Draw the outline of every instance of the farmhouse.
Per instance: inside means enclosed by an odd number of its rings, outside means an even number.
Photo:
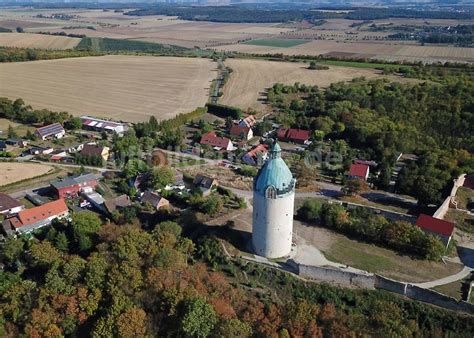
[[[21,233],[27,233],[39,228],[50,225],[54,219],[63,219],[69,216],[69,210],[63,198],[55,201],[47,203],[43,205],[21,211],[14,217],[7,219],[4,228],[10,227],[11,229]]]
[[[111,133],[123,134],[126,130],[126,126],[124,124],[116,122],[99,119],[88,116],[82,116],[81,119],[84,129],[92,130],[100,132],[105,131]]]
[[[307,144],[309,143],[310,135],[310,131],[299,129],[294,129],[292,128],[286,129],[283,128],[277,131],[277,136],[278,140],[282,141],[291,142],[302,144]]]
[[[107,161],[109,157],[110,153],[109,154],[110,150],[109,147],[104,146],[96,144],[85,144],[80,152],[81,156],[92,157],[100,157],[105,161]]]
[[[2,193],[0,193],[0,214],[6,215],[15,214],[24,209],[24,206],[17,200],[6,194]]]
[[[229,131],[230,135],[247,141],[250,140],[253,136],[253,132],[251,127],[238,125],[239,124],[233,124]]]
[[[351,164],[349,172],[347,176],[350,179],[360,179],[367,180],[369,176],[370,169],[369,165],[363,164],[357,164],[353,163],[355,164]]]
[[[246,164],[253,165],[263,164],[263,163],[268,157],[268,145],[266,144],[260,144],[248,152],[242,157],[242,161],[246,163]]]
[[[250,115],[240,120],[238,124],[239,126],[252,128],[256,123],[256,120],[254,116],[252,115]]]
[[[169,208],[170,204],[168,200],[162,197],[157,193],[148,190],[142,195],[141,199],[142,203],[150,203],[156,211],[164,208]]]
[[[77,196],[81,192],[91,191],[95,189],[98,184],[98,176],[90,173],[71,177],[64,178],[64,179],[52,182],[50,186],[53,191],[58,198],[64,198],[72,196]]]
[[[199,187],[201,191],[202,191],[204,196],[208,196],[211,192],[214,187],[217,187],[218,183],[216,179],[204,175],[198,174],[195,178],[193,182],[193,184],[197,187]]]
[[[33,146],[29,148],[28,151],[31,155],[38,155],[42,154],[44,155],[51,154],[54,150],[53,148],[49,147],[48,147]]]
[[[37,129],[36,131],[36,135],[43,141],[49,138],[54,138],[59,139],[65,136],[65,131],[62,125],[58,123],[54,123]]]
[[[217,150],[221,150],[224,149],[229,151],[234,149],[233,145],[230,139],[223,137],[217,136],[216,132],[209,132],[209,133],[202,135],[200,142],[201,145],[208,145],[212,147]]]
[[[443,243],[444,243],[446,247],[448,246],[453,234],[454,230],[454,223],[423,214],[421,214],[417,220],[416,225],[426,232],[434,235],[440,238]]]

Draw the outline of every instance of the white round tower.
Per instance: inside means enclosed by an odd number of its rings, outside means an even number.
[[[277,258],[286,256],[290,254],[292,243],[293,221],[295,186],[296,181],[288,167],[281,157],[281,147],[275,142],[270,149],[269,158],[263,166],[254,180],[253,203],[253,220],[252,243],[256,254],[269,258]]]

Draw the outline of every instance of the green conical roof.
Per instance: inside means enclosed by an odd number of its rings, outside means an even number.
[[[266,190],[269,186],[273,186],[277,190],[277,194],[284,194],[294,189],[295,181],[291,172],[281,156],[281,147],[275,142],[270,149],[269,158],[254,179],[254,190],[264,195]]]

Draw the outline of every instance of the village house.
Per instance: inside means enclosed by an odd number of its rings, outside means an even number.
[[[287,129],[282,128],[277,131],[277,136],[278,140],[286,142],[291,142],[301,144],[309,144],[310,142],[310,131],[299,129],[295,129],[291,128]]]
[[[218,135],[214,132],[209,132],[209,133],[202,135],[200,142],[201,145],[208,145],[212,147],[216,150],[220,150],[224,149],[225,150],[230,151],[234,149],[233,145],[230,139],[224,137],[216,136]]]
[[[252,166],[263,164],[263,163],[268,157],[268,145],[266,144],[260,144],[248,152],[242,157],[242,161],[245,163],[249,165],[254,165]]]
[[[205,175],[197,174],[193,181],[193,184],[201,190],[203,194],[203,196],[209,196],[212,191],[212,189],[218,186],[218,181],[215,179]]]
[[[96,157],[100,157],[105,161],[107,161],[110,155],[110,151],[109,147],[100,145],[98,144],[85,144],[80,152],[81,156],[91,157],[95,156]]]
[[[248,116],[244,118],[239,121],[238,125],[243,127],[247,127],[251,128],[255,126],[256,122],[256,120],[255,116],[251,115]]]
[[[59,139],[65,136],[66,133],[63,127],[60,123],[55,123],[39,128],[37,128],[35,133],[42,141],[46,140],[50,138],[54,138]]]
[[[251,127],[243,126],[237,124],[233,124],[229,131],[229,134],[234,137],[236,137],[242,139],[246,141],[250,140],[253,136],[253,132]]]
[[[347,176],[350,179],[362,179],[366,181],[369,177],[370,169],[369,165],[363,164],[359,164],[353,163],[355,164],[351,164],[349,172]]]
[[[81,192],[88,192],[92,191],[97,187],[98,183],[98,177],[100,176],[90,173],[65,178],[61,180],[55,181],[50,184],[50,186],[55,195],[59,198],[75,197]]]
[[[49,226],[54,219],[63,219],[69,217],[69,210],[63,198],[55,201],[47,203],[46,204],[29,209],[25,209],[21,211],[15,216],[4,220],[2,225],[5,231],[9,230],[21,233],[28,233],[32,231],[45,226]]]
[[[0,193],[0,214],[7,215],[15,214],[24,209],[24,208],[23,204],[19,202],[19,201],[4,193]]]
[[[169,208],[170,204],[168,200],[159,195],[158,193],[149,190],[145,191],[141,197],[141,202],[143,203],[147,203],[151,204],[154,209],[157,210],[163,209],[165,208]]]
[[[34,155],[46,155],[50,154],[55,150],[51,147],[45,147],[35,146],[31,146],[28,150],[29,154]]]
[[[424,214],[420,214],[416,222],[417,226],[427,233],[434,235],[441,239],[446,248],[447,248],[452,237],[454,230],[454,223],[440,219]]]
[[[23,148],[27,146],[29,142],[28,141],[28,140],[19,139],[11,138],[12,139],[8,139],[4,142],[8,145],[15,146],[19,146],[17,147]]]
[[[117,122],[109,121],[88,116],[83,116],[80,118],[83,124],[83,128],[100,132],[105,131],[109,133],[113,133],[114,132],[118,134],[122,134],[127,130],[126,126],[122,123]]]

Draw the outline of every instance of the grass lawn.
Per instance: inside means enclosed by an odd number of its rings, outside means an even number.
[[[460,187],[457,191],[456,196],[456,200],[458,204],[458,208],[463,209],[468,209],[468,205],[469,201],[470,198],[474,198],[474,190],[464,187]]]
[[[460,280],[447,284],[435,287],[432,289],[434,290],[441,293],[454,298],[458,300],[461,300],[462,296],[462,292],[461,290],[462,284],[464,280]]]
[[[287,48],[297,46],[308,42],[311,40],[299,39],[258,39],[254,40],[250,40],[242,43],[245,44],[250,45],[265,46],[283,48]]]
[[[384,276],[402,281],[417,282],[424,282],[437,279],[459,272],[462,267],[460,264],[449,263],[445,264],[438,262],[432,262],[400,255],[393,251],[371,244],[356,241],[339,234],[333,234],[334,239],[328,249],[322,250],[328,259],[337,262],[348,265],[374,273],[378,273]]]
[[[4,138],[8,138],[8,131],[9,125],[11,125],[16,133],[17,133],[19,137],[24,137],[26,134],[28,129],[29,130],[34,133],[35,129],[36,128],[24,124],[20,124],[4,118],[0,118],[0,137]]]
[[[470,233],[474,233],[474,217],[469,215],[464,212],[458,210],[450,209],[449,209],[447,213],[444,218],[444,219],[455,223],[457,228],[465,232]]]

